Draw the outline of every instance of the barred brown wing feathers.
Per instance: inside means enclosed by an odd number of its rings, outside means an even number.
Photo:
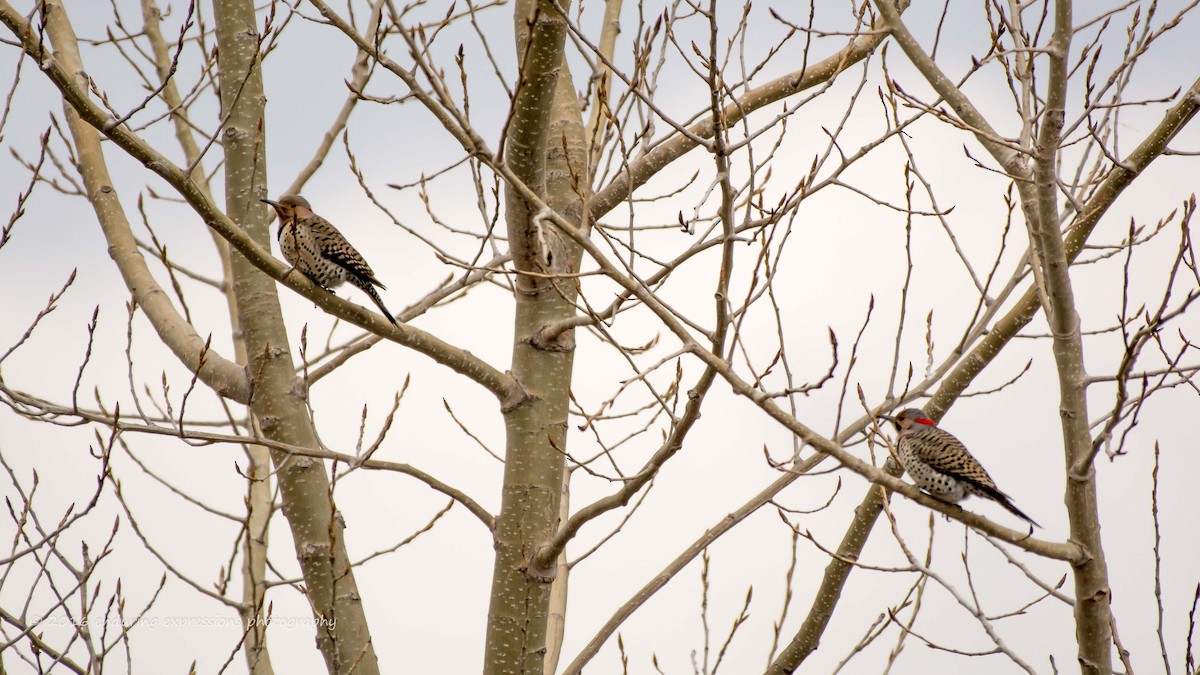
[[[929,480],[929,473],[933,471],[934,483],[939,483],[938,476],[944,476],[957,481],[959,485],[978,495],[991,499],[1013,514],[1036,526],[1040,526],[1030,517],[1014,505],[1010,497],[998,489],[995,483],[982,466],[969,452],[961,442],[951,434],[935,427],[928,426],[907,431],[900,440],[901,457],[906,459],[906,468],[918,484],[938,496],[937,490],[931,490],[922,483],[922,479]],[[909,466],[905,456],[910,454],[917,466]],[[957,501],[965,496],[958,492],[952,501]]]
[[[373,284],[386,290],[385,286],[376,278],[374,272],[362,256],[345,238],[334,226],[324,219],[314,215],[309,220],[310,230],[322,256],[328,260],[347,270],[356,278],[366,282],[365,284],[355,284],[363,287]]]
[[[914,451],[923,461],[936,470],[979,487],[984,492],[999,492],[994,482],[980,463],[974,458],[960,441],[950,433],[935,427],[930,427],[915,431],[912,436]]]

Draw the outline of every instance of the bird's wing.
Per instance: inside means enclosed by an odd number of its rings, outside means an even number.
[[[310,230],[321,254],[328,259],[352,273],[381,288],[385,288],[383,284],[376,278],[374,272],[362,256],[331,223],[318,216],[313,215],[309,224]]]
[[[918,451],[920,458],[935,470],[976,485],[986,493],[995,493],[1002,496],[996,485],[981,464],[974,458],[960,441],[948,432],[934,427],[914,432],[914,440],[922,442],[912,444]]]
[[[914,432],[915,440],[920,442],[912,444],[919,457],[934,469],[970,484],[981,493],[994,500],[1012,513],[1034,525],[1040,527],[1036,522],[1013,504],[1011,498],[1000,490],[979,462],[970,454],[959,440],[947,432],[936,428],[927,428]]]

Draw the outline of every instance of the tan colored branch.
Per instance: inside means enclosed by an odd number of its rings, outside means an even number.
[[[728,125],[732,125],[751,112],[829,81],[847,68],[869,56],[888,36],[882,22],[877,22],[836,54],[805,68],[802,72],[790,73],[749,91],[737,100],[724,108],[722,115]],[[322,0],[309,0],[333,26],[350,38],[356,45],[404,82],[413,94],[459,142],[470,155],[478,156],[495,169],[501,164],[489,155],[486,144],[454,110],[447,109],[422,88],[412,73],[379,51]],[[694,138],[711,138],[713,131],[710,117],[688,128],[688,134],[679,134],[658,146],[645,156],[629,164],[626,170],[589,200],[590,221],[602,217],[671,162],[698,146]],[[901,12],[909,5],[908,0],[898,2]],[[551,9],[555,13],[562,16],[558,9]]]
[[[458,489],[409,464],[372,459],[363,459],[354,455],[318,448],[304,447],[270,439],[255,428],[253,435],[247,436],[184,429],[185,438],[204,444],[232,444],[236,445],[255,444],[296,457],[332,460],[346,466],[359,466],[365,469],[399,473],[415,478],[432,489],[454,499],[490,530],[493,518],[480,504]],[[87,410],[76,406],[62,405],[8,388],[0,382],[0,394],[7,398],[5,404],[13,404],[18,408],[35,411],[37,415],[53,415],[102,425],[123,433],[135,433],[178,437],[180,433],[178,426],[156,425],[132,422],[132,418],[116,417],[108,412]],[[6,559],[0,557],[0,564],[7,563]]]
[[[1054,1],[1054,27],[1047,50],[1049,71],[1045,106],[1041,112],[1041,122],[1033,157],[1033,184],[1018,185],[1027,219],[1044,269],[1043,277],[1050,306],[1047,318],[1053,338],[1053,349],[1060,387],[1059,410],[1068,472],[1065,497],[1071,538],[1087,552],[1086,558],[1073,566],[1075,600],[1074,612],[1079,666],[1086,675],[1111,675],[1112,667],[1113,620],[1106,557],[1101,538],[1097,488],[1094,469],[1077,476],[1071,471],[1079,459],[1090,456],[1092,444],[1089,426],[1082,336],[1069,269],[1070,262],[1058,224],[1058,165],[1068,86],[1068,63],[1072,34],[1071,0]]]
[[[570,568],[565,549],[552,561],[555,571],[548,601],[546,652],[543,662],[543,672],[551,675],[557,672],[566,630],[566,611],[569,592]],[[566,522],[570,515],[570,472],[564,471],[562,475],[563,480],[558,518],[559,522]]]
[[[443,300],[484,280],[491,274],[490,270],[498,267],[510,259],[506,256],[497,256],[480,267],[457,279],[448,279],[440,286],[419,300],[395,315],[399,322],[407,323],[420,316]],[[311,386],[343,365],[352,357],[364,352],[382,341],[382,337],[376,334],[369,334],[338,349],[336,355],[312,370],[297,375],[294,382],[296,386]],[[321,359],[315,359],[310,362],[316,362]]]
[[[585,130],[585,139],[588,145],[589,175],[594,175],[599,164],[605,133],[608,128],[609,102],[609,90],[611,79],[611,71],[603,61],[611,61],[614,52],[616,39],[620,31],[620,15],[624,0],[606,0],[598,49],[603,59],[596,62],[589,84],[593,89],[589,118]]]

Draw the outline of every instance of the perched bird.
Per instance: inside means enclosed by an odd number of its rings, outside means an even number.
[[[362,256],[331,223],[314,213],[308,201],[301,196],[288,194],[275,201],[264,199],[260,200],[274,208],[279,218],[278,238],[283,256],[291,265],[321,287],[330,290],[347,281],[367,294],[392,324],[397,323],[385,306],[375,288],[386,289]]]
[[[904,468],[919,488],[943,502],[956,503],[973,494],[993,500],[1010,512],[1035,526],[1041,527],[1035,521],[1015,506],[1007,495],[1000,491],[986,471],[958,439],[948,432],[938,428],[921,408],[909,408],[893,416],[883,415],[879,417],[892,422],[898,432],[897,448]]]

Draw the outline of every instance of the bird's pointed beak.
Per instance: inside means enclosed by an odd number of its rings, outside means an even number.
[[[877,415],[877,419],[882,419],[893,423],[897,423],[896,418],[889,415],[881,414]]]
[[[278,202],[268,199],[260,199],[260,201],[269,205],[273,207],[277,208],[280,206]]]

